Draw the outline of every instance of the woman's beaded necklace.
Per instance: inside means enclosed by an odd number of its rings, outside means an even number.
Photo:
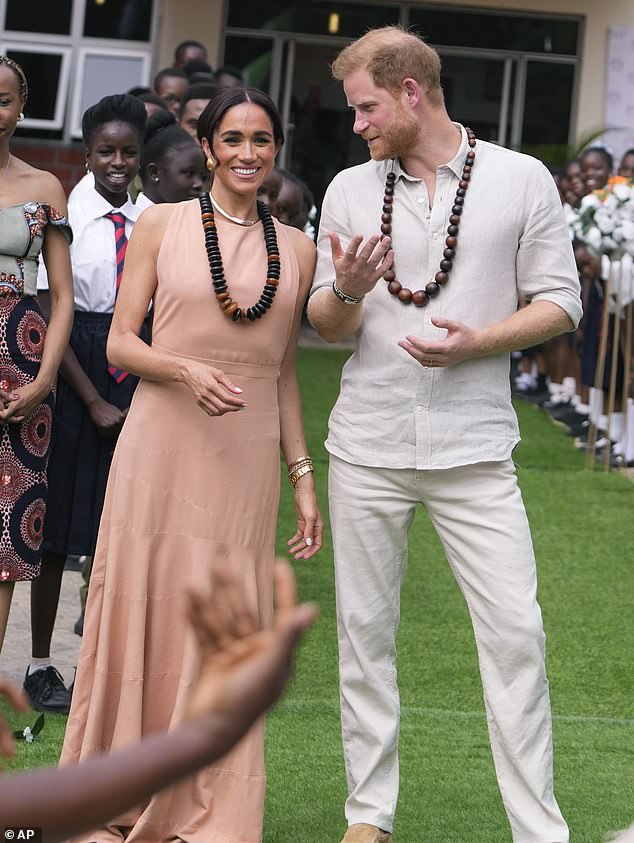
[[[467,154],[451,211],[443,255],[439,270],[425,288],[414,292],[402,286],[396,278],[394,266],[383,274],[389,292],[405,304],[413,303],[419,307],[424,307],[440,292],[440,288],[448,282],[456,252],[457,240],[465,196],[470,183],[475,157],[476,136],[470,128],[465,127],[470,148]],[[387,175],[384,194],[381,232],[383,236],[391,235],[394,189],[396,174],[391,170]]]
[[[247,320],[252,322],[262,317],[272,305],[279,282],[281,266],[277,239],[274,222],[269,210],[263,202],[257,201],[258,218],[262,223],[267,254],[267,275],[263,290],[257,303],[244,309],[231,299],[225,277],[219,245],[213,206],[209,194],[204,192],[199,198],[201,217],[213,286],[219,305],[227,317],[236,322]]]

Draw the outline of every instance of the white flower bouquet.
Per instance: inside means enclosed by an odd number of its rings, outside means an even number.
[[[612,180],[604,190],[593,192],[582,198],[580,207],[576,214],[567,216],[572,237],[584,242],[594,254],[607,256],[613,261],[619,260],[625,255],[634,256],[634,186],[623,181]]]

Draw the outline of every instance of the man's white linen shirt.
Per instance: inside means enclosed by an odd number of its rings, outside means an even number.
[[[129,240],[134,225],[142,210],[135,205],[130,198],[120,208],[115,208],[93,188],[79,190],[68,203],[68,215],[73,234],[73,243],[70,251],[74,290],[75,310],[96,313],[112,313],[114,309],[117,271],[114,223],[104,215],[112,211],[124,214],[126,236]],[[38,272],[38,290],[48,290],[48,281],[44,265],[41,261]]]
[[[441,469],[509,458],[520,437],[517,419],[511,404],[508,352],[470,360],[444,368],[424,368],[396,343],[410,334],[425,340],[442,340],[447,332],[432,325],[430,317],[441,316],[480,329],[499,322],[516,312],[520,295],[531,301],[547,300],[561,306],[576,327],[582,315],[579,279],[561,204],[551,173],[536,159],[478,140],[471,182],[466,194],[453,267],[448,282],[424,309],[404,304],[390,294],[382,278],[364,300],[363,321],[357,333],[355,351],[343,368],[340,394],[330,417],[327,450],[352,464],[392,468]],[[469,146],[463,126],[460,152],[449,163],[438,167],[435,194],[431,211],[425,181],[409,176],[396,161],[369,162],[338,173],[324,197],[318,242],[318,262],[311,295],[331,295],[334,272],[328,231],[337,232],[344,250],[353,235],[370,236],[379,232],[386,175],[392,167],[396,174],[391,233],[396,277],[404,287],[417,291],[433,280],[443,256],[448,220]]]

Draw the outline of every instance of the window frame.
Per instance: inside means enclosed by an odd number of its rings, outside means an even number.
[[[54,114],[52,119],[31,118],[27,117],[20,123],[20,127],[28,129],[62,130],[64,126],[69,90],[69,86],[71,71],[72,47],[48,42],[39,43],[25,42],[3,39],[0,43],[0,52],[10,57],[11,51],[17,51],[45,55],[56,55],[61,56],[61,61]]]

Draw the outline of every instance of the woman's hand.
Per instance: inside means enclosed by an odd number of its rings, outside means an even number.
[[[312,474],[310,472],[298,479],[294,489],[294,500],[297,517],[297,531],[287,543],[289,547],[289,553],[296,559],[309,559],[321,549],[323,540],[323,521],[318,507]]]
[[[118,436],[127,415],[128,409],[122,410],[114,405],[100,398],[92,402],[87,407],[88,413],[99,434],[103,438],[112,438]]]
[[[0,407],[0,423],[19,423],[30,416],[44,400],[51,390],[50,384],[42,384],[36,380],[31,383],[11,391],[0,390],[0,399],[2,403]]]
[[[187,367],[183,380],[195,396],[197,404],[210,416],[218,416],[244,409],[248,404],[240,397],[242,390],[227,378],[221,370],[204,364],[196,363],[190,363]]]

